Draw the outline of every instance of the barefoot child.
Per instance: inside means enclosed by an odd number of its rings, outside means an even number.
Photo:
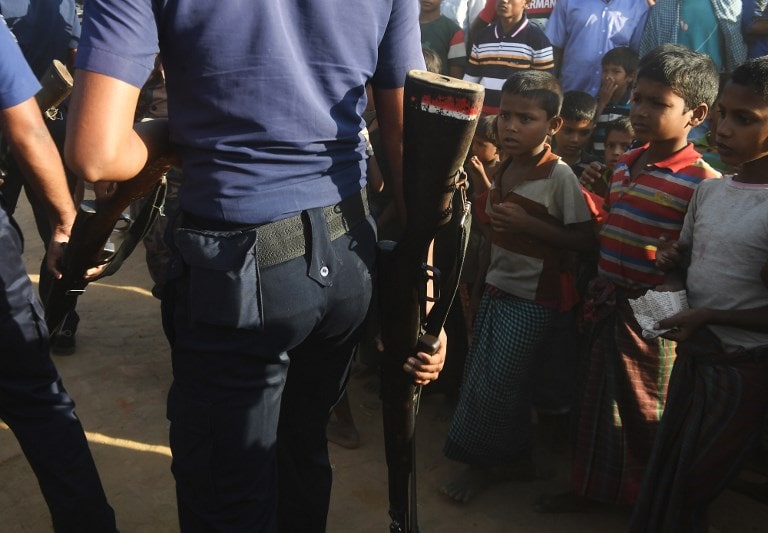
[[[594,245],[591,219],[577,179],[569,167],[552,153],[546,139],[557,132],[563,122],[558,116],[562,100],[562,90],[552,74],[527,69],[511,75],[502,86],[497,126],[498,142],[507,158],[496,175],[486,206],[492,231],[490,265],[485,279],[486,287],[478,310],[459,401],[444,449],[447,458],[469,465],[462,475],[441,489],[448,497],[465,503],[490,483],[513,478],[532,478],[531,401],[528,385],[532,357],[558,311],[560,298],[559,271],[561,251],[565,249],[590,250]]]
[[[656,264],[670,271],[667,278],[671,290],[686,288],[690,309],[658,323],[661,328],[678,328],[666,336],[678,342],[677,357],[670,379],[668,397],[651,460],[629,530],[666,532],[707,531],[707,507],[737,474],[741,461],[761,430],[768,403],[768,290],[759,277],[768,251],[768,56],[744,63],[734,71],[718,102],[717,148],[724,163],[740,167],[739,173],[702,183],[691,200],[679,241],[659,253]]]

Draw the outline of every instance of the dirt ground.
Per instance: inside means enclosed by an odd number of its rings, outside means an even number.
[[[151,282],[144,264],[143,249],[139,248],[114,277],[91,284],[78,306],[81,318],[75,355],[53,357],[74,399],[122,533],[157,533],[178,531],[165,409],[165,398],[171,379],[168,347],[160,326],[158,301],[150,295]],[[562,446],[553,446],[551,439],[539,438],[536,460],[544,475],[535,482],[496,486],[466,505],[455,504],[442,497],[438,488],[460,469],[442,456],[441,449],[447,430],[449,409],[443,397],[435,395],[424,397],[417,425],[418,454],[419,520],[421,531],[446,533],[472,531],[487,533],[504,532],[623,532],[629,515],[623,509],[602,509],[585,514],[538,515],[531,506],[539,495],[565,490],[568,480],[568,460]],[[334,471],[334,486],[328,526],[328,532],[354,533],[386,531],[388,527],[385,466],[379,401],[368,379],[352,377],[349,389],[352,408],[361,436],[361,447],[351,450],[329,445]],[[0,432],[0,532],[50,532],[50,520],[36,481],[12,434],[4,426]],[[712,506],[712,531],[735,533],[768,531],[768,507],[728,490]],[[16,215],[27,239],[25,257],[29,273],[37,272],[42,250],[26,203],[20,207]],[[756,480],[765,480],[766,476],[752,470],[741,475]]]

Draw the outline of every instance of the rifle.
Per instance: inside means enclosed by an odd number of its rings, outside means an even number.
[[[390,533],[418,533],[414,463],[415,426],[420,390],[401,367],[417,350],[435,354],[440,344],[438,338],[457,288],[469,229],[469,204],[466,200],[466,179],[463,166],[477,123],[485,91],[480,85],[422,71],[410,71],[404,89],[404,193],[407,217],[406,227],[399,242],[383,241],[379,243],[377,262],[377,287],[380,309],[381,338],[384,346],[381,391],[386,455],[389,481]],[[436,238],[446,240],[451,253],[440,254],[451,259],[445,267],[426,266],[429,245]],[[433,286],[433,307],[427,315],[427,287],[430,280]]]
[[[75,306],[78,296],[84,292],[88,283],[105,276],[113,274],[154,221],[160,209],[164,190],[163,178],[171,166],[172,155],[164,154],[147,163],[138,175],[127,181],[115,183],[108,194],[91,202],[81,203],[67,244],[61,266],[62,277],[53,281],[45,303],[45,319],[51,336],[55,335],[61,327],[67,315]],[[146,218],[141,232],[133,231],[133,238],[127,238],[122,247],[115,254],[105,250],[105,246],[117,222],[122,219],[124,210],[132,203],[144,197],[154,189],[153,202],[148,202],[139,218]],[[87,269],[106,263],[106,267],[98,277],[85,279]]]
[[[45,300],[46,321],[50,336],[54,336],[60,329],[67,315],[75,306],[78,296],[83,293],[88,282],[113,274],[147,232],[158,215],[164,198],[165,185],[162,179],[170,166],[170,156],[165,156],[148,163],[138,175],[127,182],[116,184],[108,195],[93,202],[81,202],[61,266],[63,277],[53,282]],[[58,114],[58,107],[71,93],[73,86],[73,78],[63,63],[54,59],[39,81],[42,87],[35,96],[37,102],[46,119],[55,120]],[[105,246],[118,221],[126,221],[123,212],[130,204],[146,195],[151,190],[155,190],[151,200],[141,211],[137,219],[126,231],[126,240],[117,252],[110,252]],[[108,264],[96,278],[84,279],[87,269],[104,263]]]
[[[67,68],[61,61],[54,59],[46,71],[40,79],[41,89],[34,95],[41,110],[48,119],[54,120],[58,113],[58,107],[69,95],[73,87],[73,79]]]

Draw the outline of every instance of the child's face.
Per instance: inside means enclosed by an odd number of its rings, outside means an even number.
[[[608,83],[611,79],[617,86],[613,94],[624,95],[634,80],[634,75],[628,75],[625,69],[621,65],[609,63],[602,65],[602,70],[601,79],[603,84]]]
[[[555,137],[557,148],[557,154],[565,158],[569,158],[578,157],[588,142],[594,128],[594,123],[590,120],[572,120],[564,119],[561,128]]]
[[[422,13],[431,13],[439,11],[442,0],[420,0],[420,7]]]
[[[690,127],[699,123],[692,124],[693,110],[685,110],[685,101],[668,86],[661,83],[644,78],[638,78],[633,91],[630,109],[630,120],[637,138],[647,142],[662,142],[676,140],[686,137]]]
[[[513,94],[502,92],[497,122],[497,134],[501,148],[505,156],[516,158],[532,157],[541,151],[547,136],[556,134],[563,122],[559,117],[549,118],[538,100],[525,97],[518,94]]]
[[[498,148],[494,143],[479,135],[475,135],[473,138],[470,149],[472,155],[478,158],[483,163],[488,163],[494,161],[498,156]]]
[[[618,130],[610,130],[607,135],[604,143],[605,149],[605,163],[609,168],[613,169],[621,156],[628,150],[633,140],[633,136],[626,132]]]
[[[496,0],[496,13],[499,18],[511,18],[516,19],[521,17],[528,0]]]
[[[750,87],[747,87],[728,81],[718,101],[718,109],[719,119],[717,123],[716,143],[721,160],[725,163],[736,166],[764,157],[768,154],[768,103]]]

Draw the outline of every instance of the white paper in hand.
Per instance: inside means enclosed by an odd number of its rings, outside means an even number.
[[[654,325],[661,320],[673,316],[678,313],[689,308],[688,305],[686,291],[664,292],[649,290],[642,296],[636,299],[630,299],[629,302],[633,310],[636,319],[643,330],[642,334],[644,338],[649,339],[655,338],[671,329],[654,329]]]

